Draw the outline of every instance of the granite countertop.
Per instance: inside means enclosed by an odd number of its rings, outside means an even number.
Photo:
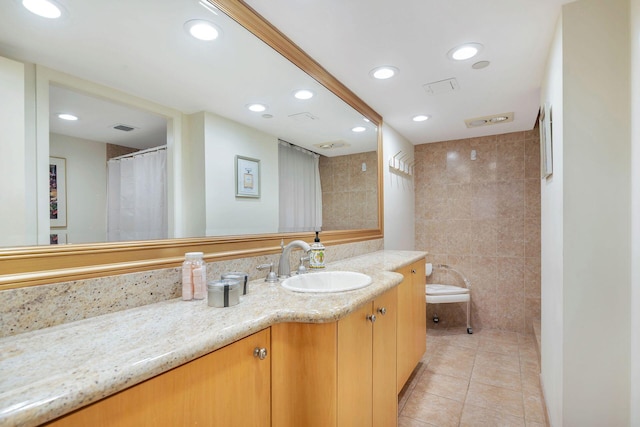
[[[282,322],[329,322],[337,320],[401,282],[402,276],[394,270],[424,258],[427,253],[410,251],[380,251],[328,264],[327,270],[345,270],[361,272],[372,276],[373,284],[358,290],[324,294],[291,292],[278,284],[270,284],[258,279],[249,283],[249,292],[238,305],[226,308],[209,307],[206,300],[190,301],[174,299],[0,339],[0,426],[34,426],[58,417],[181,365],[270,326]]]

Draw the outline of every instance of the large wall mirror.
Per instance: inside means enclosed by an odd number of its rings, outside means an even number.
[[[381,117],[242,2],[229,0],[192,0],[180,3],[152,0],[109,3],[95,1],[65,0],[62,19],[51,20],[34,16],[17,1],[3,3],[0,30],[0,65],[3,112],[17,116],[3,125],[3,178],[0,188],[8,199],[0,211],[0,288],[12,287],[175,265],[186,250],[203,249],[211,259],[277,252],[280,239],[309,238],[314,230],[321,230],[327,243],[365,240],[382,237],[380,150]],[[191,27],[206,21],[219,33],[214,40],[198,40],[191,35]],[[296,197],[308,197],[303,214],[287,208],[296,203]],[[60,114],[73,114],[78,120],[64,120]],[[303,183],[318,177],[320,185]]]

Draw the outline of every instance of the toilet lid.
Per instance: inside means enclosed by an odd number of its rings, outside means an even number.
[[[451,285],[437,284],[427,284],[426,287],[426,295],[447,295],[464,294],[469,293],[469,289]]]

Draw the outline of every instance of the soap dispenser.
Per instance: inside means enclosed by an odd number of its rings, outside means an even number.
[[[324,245],[320,241],[319,237],[319,233],[320,232],[316,231],[316,236],[310,250],[309,257],[309,267],[312,269],[320,269],[325,268],[325,249]]]

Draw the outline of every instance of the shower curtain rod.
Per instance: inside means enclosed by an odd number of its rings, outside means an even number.
[[[110,160],[119,160],[124,158],[133,157],[151,152],[165,150],[167,147],[167,145],[163,145],[161,146],[155,147],[123,155],[119,156],[109,159]]]

